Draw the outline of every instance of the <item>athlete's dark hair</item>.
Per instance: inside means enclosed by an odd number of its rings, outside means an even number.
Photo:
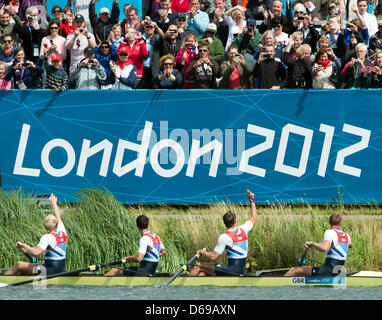
[[[139,229],[144,229],[148,228],[149,222],[149,218],[147,216],[143,215],[139,215],[136,219],[136,224]]]
[[[342,216],[339,214],[335,213],[330,216],[329,222],[331,226],[340,226],[340,225],[342,221]]]
[[[225,213],[223,217],[223,221],[226,227],[228,228],[233,227],[236,221],[236,214],[230,211],[229,211]]]

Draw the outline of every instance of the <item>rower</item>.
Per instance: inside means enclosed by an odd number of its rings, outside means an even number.
[[[25,254],[37,258],[44,253],[44,264],[32,263],[21,261],[18,262],[6,272],[6,275],[33,275],[41,273],[45,267],[46,275],[54,274],[65,271],[65,264],[67,239],[66,230],[61,218],[61,215],[57,203],[57,197],[52,193],[49,198],[49,201],[52,205],[54,214],[49,214],[44,220],[43,224],[48,233],[42,236],[39,243],[36,247],[32,247],[20,241],[16,242],[16,248]]]
[[[304,266],[291,268],[284,276],[337,276],[341,271],[347,257],[348,249],[353,247],[351,240],[349,235],[340,229],[342,225],[342,216],[335,213],[330,216],[329,223],[331,228],[325,231],[323,242],[317,243],[310,241],[305,241],[305,249],[313,248],[318,251],[327,253],[325,262],[322,267],[318,267]]]
[[[141,215],[136,218],[136,223],[137,227],[141,234],[141,238],[139,242],[139,247],[137,255],[127,256],[122,259],[127,262],[140,263],[138,267],[134,266],[127,268],[114,268],[109,271],[105,275],[111,276],[122,275],[136,276],[145,275],[151,275],[155,274],[155,273],[160,257],[166,254],[166,251],[159,237],[153,233],[149,231],[149,219],[146,215]]]
[[[245,275],[246,271],[246,260],[248,252],[248,233],[251,231],[257,220],[257,212],[254,198],[255,198],[254,194],[247,190],[247,194],[251,205],[251,218],[245,223],[237,228],[236,221],[236,214],[230,211],[226,212],[223,217],[223,221],[226,227],[227,231],[218,238],[218,241],[214,251],[209,252],[204,249],[196,252],[201,257],[205,257],[212,262],[215,262],[226,250],[228,261],[228,266],[227,266],[205,262],[199,262],[190,272],[190,276],[203,276],[208,275],[212,276],[219,275],[229,276],[236,275]]]

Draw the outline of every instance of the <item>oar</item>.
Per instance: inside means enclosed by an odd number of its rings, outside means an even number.
[[[67,276],[80,273],[82,272],[91,271],[96,271],[100,269],[101,267],[105,267],[113,265],[121,264],[126,262],[126,260],[118,260],[114,261],[100,264],[96,264],[88,266],[83,268],[70,271],[49,275],[41,279],[42,280],[54,278],[63,276]],[[36,280],[34,279],[30,279],[32,280],[27,280],[10,284],[0,283],[0,287],[4,287],[9,285],[12,286],[17,286],[31,283]]]
[[[305,248],[303,252],[301,257],[299,258],[298,258],[297,262],[299,266],[302,266],[306,264],[306,262],[305,258],[307,254],[307,252],[309,249],[309,247]]]
[[[269,273],[276,272],[287,271],[291,269],[289,268],[281,268],[277,269],[273,269],[259,270],[254,273],[256,274],[250,275],[247,276],[253,276],[257,277],[263,274],[264,273]]]
[[[323,265],[324,265],[324,263],[320,261],[312,259],[312,258],[307,257],[304,259],[309,260],[316,263]]]
[[[197,254],[191,258],[187,263],[182,265],[181,269],[172,276],[164,285],[167,286],[173,282],[176,278],[178,276],[182,273],[186,271],[187,271],[188,266],[193,263],[193,262],[199,258],[199,255]]]

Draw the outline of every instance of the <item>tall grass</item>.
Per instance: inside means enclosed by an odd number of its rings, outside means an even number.
[[[136,215],[143,214],[150,216],[150,230],[159,235],[168,253],[161,259],[158,267],[159,271],[176,271],[180,265],[194,255],[196,250],[205,247],[209,250],[213,250],[221,233],[225,232],[222,216],[229,209],[237,214],[239,224],[244,223],[250,216],[249,206],[220,203],[207,206],[178,208],[166,205],[152,206],[123,206],[106,190],[85,190],[79,194],[79,202],[65,211],[62,216],[68,235],[67,270],[80,268],[98,262],[112,261],[137,252],[140,235],[135,224]],[[259,220],[249,235],[249,249],[248,264],[249,272],[261,269],[291,267],[296,265],[297,259],[301,254],[305,240],[321,241],[324,233],[328,226],[328,217],[335,211],[347,216],[342,228],[350,234],[355,247],[350,251],[346,269],[351,272],[361,270],[382,270],[382,220],[358,220],[353,215],[378,214],[377,208],[344,208],[346,206],[321,208],[308,205],[296,208],[284,205],[270,205],[258,208]],[[26,260],[15,248],[15,242],[19,240],[33,246],[37,245],[41,236],[45,233],[42,222],[47,213],[38,206],[28,195],[23,195],[21,191],[9,192],[0,191],[0,267],[9,267],[18,260]],[[313,259],[323,261],[326,255],[313,251],[308,254]],[[226,263],[225,255],[218,261]]]

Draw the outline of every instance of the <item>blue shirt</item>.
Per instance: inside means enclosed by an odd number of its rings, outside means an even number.
[[[188,19],[189,13],[185,14],[187,15],[186,19],[187,25],[186,23],[186,28],[193,31],[197,36],[204,35],[207,27],[209,23],[209,17],[207,13],[199,10],[196,13],[195,17],[190,20]]]

